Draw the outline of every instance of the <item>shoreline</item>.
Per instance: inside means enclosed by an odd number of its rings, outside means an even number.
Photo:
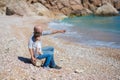
[[[57,64],[63,67],[62,68],[61,70],[57,70],[53,69],[46,70],[41,67],[36,67],[32,65],[29,61],[30,57],[30,55],[27,48],[27,44],[30,36],[32,34],[34,25],[38,24],[43,26],[44,30],[51,30],[51,28],[47,27],[49,22],[52,20],[47,20],[49,19],[42,17],[44,18],[34,18],[30,17],[28,18],[22,17],[24,18],[18,18],[13,16],[11,20],[10,17],[1,18],[0,23],[2,23],[0,30],[1,34],[0,33],[1,38],[0,51],[1,58],[0,59],[0,80],[11,80],[9,79],[16,80],[34,80],[32,79],[39,80],[94,80],[108,80],[112,79],[115,80],[120,79],[120,51],[119,49],[101,48],[94,48],[87,46],[83,46],[79,44],[74,43],[57,38],[54,38],[54,35],[49,35],[42,38],[43,43],[43,47],[46,46],[52,46],[56,49],[54,55],[56,63]],[[15,20],[17,19],[18,21]]]
[[[65,41],[66,42],[70,42],[74,44],[78,44],[85,47],[85,46],[88,47],[95,48],[95,49],[99,48],[104,49],[113,49],[120,50],[120,47],[115,47],[108,45],[110,46],[100,45],[95,45],[94,43],[94,45],[82,43],[81,42],[77,42],[73,40],[68,40],[64,38],[66,37],[60,36],[56,36],[53,38],[57,38]],[[101,42],[103,42],[102,40]],[[107,42],[106,43],[107,45]],[[109,43],[110,43],[110,42],[109,41]]]
[[[57,29],[63,29],[61,28],[68,30],[67,34],[66,32],[65,35],[57,35],[54,37],[59,38],[60,38],[71,41],[72,42],[73,42],[89,46],[98,47],[104,47],[120,49],[120,45],[119,42],[120,44],[119,38],[120,40],[118,33],[119,35],[119,25],[117,25],[117,26],[113,28],[113,26],[109,27],[111,26],[107,25],[107,23],[105,23],[101,24],[105,26],[101,27],[100,28],[100,24],[97,28],[96,22],[94,26],[94,23],[93,26],[91,25],[89,25],[89,26],[84,24],[85,23],[81,24],[82,20],[80,20],[81,18],[77,18],[77,19],[76,21],[76,17],[75,19],[73,18],[74,19],[70,19],[74,21],[70,21],[68,17],[68,19],[61,21],[53,21],[49,23],[50,28]],[[77,25],[79,21],[81,25],[81,26],[77,26]],[[103,18],[105,19],[100,21],[105,21],[109,19],[109,18],[107,19]],[[83,21],[83,23],[86,19],[86,17],[84,18],[84,17],[81,19],[85,19]],[[118,20],[114,20],[117,21],[115,24],[119,23],[118,22]],[[98,22],[99,22],[99,18],[97,17]],[[109,20],[111,21],[112,24],[114,21]],[[111,18],[114,19],[114,17]],[[90,17],[92,16],[87,16]],[[78,22],[76,22],[77,21],[78,19]],[[90,26],[91,26],[92,27],[88,27]],[[94,19],[93,23],[94,21],[95,21]],[[119,20],[119,17],[118,18]],[[92,19],[93,21],[93,18]],[[83,26],[84,25],[84,28]],[[109,28],[111,29],[108,29]]]

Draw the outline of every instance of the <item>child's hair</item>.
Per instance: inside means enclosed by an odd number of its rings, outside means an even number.
[[[41,36],[41,33],[39,32],[35,32],[34,35],[35,40],[38,39],[36,38]]]

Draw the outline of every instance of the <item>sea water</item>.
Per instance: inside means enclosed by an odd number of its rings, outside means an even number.
[[[54,21],[50,23],[49,22],[49,27],[56,29],[65,29],[67,32],[64,34],[59,34],[53,37],[61,38],[69,41],[70,41],[78,43],[85,45],[97,47],[102,47],[119,48],[120,50],[120,16],[105,17],[90,15],[88,16],[77,17],[69,18],[65,18],[64,20],[58,21]]]

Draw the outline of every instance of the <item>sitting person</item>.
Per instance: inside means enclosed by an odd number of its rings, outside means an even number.
[[[33,49],[34,57],[37,59],[38,56],[41,55],[42,55],[42,49],[41,51],[42,47],[41,49],[41,43],[39,42],[41,38],[40,36],[41,34],[37,32],[38,33],[34,33],[35,42],[34,40],[33,44],[33,48],[31,49]],[[40,61],[39,63],[36,59],[36,61],[32,61],[32,62],[34,65],[39,67],[42,63],[40,65]]]
[[[41,45],[42,44],[41,41],[41,36],[46,35],[58,33],[63,33],[66,31],[64,30],[60,30],[46,31],[42,31],[42,28],[39,26],[35,26],[34,28],[34,32],[29,41],[28,46],[31,57],[32,62],[35,63],[36,61],[36,59],[40,59],[40,60],[45,58],[46,59],[43,65],[44,68],[51,67],[49,68],[61,69],[61,67],[59,67],[59,66],[55,64],[54,57],[54,48],[49,46],[47,47],[42,48]]]

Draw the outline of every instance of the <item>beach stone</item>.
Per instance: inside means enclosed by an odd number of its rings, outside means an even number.
[[[36,62],[36,66],[39,67],[42,65],[43,65],[44,61],[42,60],[37,60]]]
[[[62,59],[60,59],[60,61],[65,61]]]
[[[73,72],[75,73],[79,73],[77,74],[82,73],[85,71],[83,69],[79,69],[81,70],[77,69]]]
[[[116,78],[119,80],[120,80],[120,76],[118,75],[116,75]]]
[[[33,77],[31,77],[32,80],[37,80]]]

